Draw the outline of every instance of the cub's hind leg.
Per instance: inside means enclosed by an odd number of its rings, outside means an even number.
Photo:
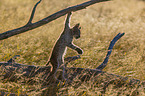
[[[61,59],[60,62],[61,60],[61,66],[60,66],[62,70],[61,71],[61,77],[64,82],[65,80],[66,82],[67,78],[65,78],[65,65],[64,60]]]
[[[65,78],[65,64],[62,64],[63,69],[62,72],[62,77],[64,81],[68,79]]]
[[[58,61],[57,64],[56,68],[54,68],[52,69],[56,71],[54,73],[53,76],[56,81],[59,81],[56,76],[58,70],[60,65]]]
[[[58,58],[56,63],[55,61],[55,65],[56,65],[58,66],[53,66],[53,70],[52,75],[55,80],[60,82],[61,80],[60,79],[65,80],[63,81],[67,80],[65,77],[65,66],[63,62],[60,60]],[[59,78],[59,77],[60,77],[61,78]]]

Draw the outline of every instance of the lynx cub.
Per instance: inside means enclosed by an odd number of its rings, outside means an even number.
[[[79,27],[79,23],[77,24],[72,28],[70,28],[70,19],[71,13],[68,13],[66,20],[65,25],[64,31],[63,31],[58,39],[55,44],[52,51],[51,56],[46,65],[49,65],[47,64],[51,63],[53,67],[52,73],[51,71],[50,76],[54,74],[55,79],[58,79],[55,77],[57,72],[57,71],[60,66],[63,66],[63,74],[62,72],[63,79],[65,79],[64,75],[65,69],[64,60],[64,56],[66,52],[67,48],[68,47],[77,51],[79,55],[80,54],[83,54],[83,50],[77,46],[72,43],[73,39],[74,36],[76,39],[80,38],[80,33],[81,35],[80,31],[81,27]]]

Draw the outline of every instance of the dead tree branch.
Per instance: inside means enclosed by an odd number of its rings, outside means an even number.
[[[32,13],[31,14],[30,19],[27,24],[19,28],[18,28],[4,32],[0,34],[0,40],[2,40],[18,34],[23,33],[30,30],[34,29],[50,22],[62,16],[63,16],[68,13],[72,11],[74,12],[75,11],[81,10],[86,8],[87,7],[96,3],[104,2],[109,1],[111,0],[91,0],[78,5],[72,6],[65,9],[59,11],[41,20],[34,23],[31,23],[34,16],[35,10],[37,6],[41,1],[41,0],[38,1],[40,2],[37,2],[33,9]]]
[[[108,62],[109,58],[109,57],[111,54],[113,48],[115,44],[125,33],[120,33],[116,35],[110,43],[108,50],[108,52],[105,59],[104,59],[103,63],[99,65],[96,69],[103,70],[106,66]]]
[[[26,25],[32,24],[32,21],[34,17],[35,11],[37,6],[41,1],[41,0],[37,2],[33,9],[29,20],[27,24]]]
[[[107,73],[106,72],[95,69],[81,68],[77,68],[71,67],[73,68],[66,68],[66,72],[68,76],[68,78],[72,81],[73,87],[77,88],[82,84],[85,82],[87,83],[88,82],[91,80],[91,81],[94,85],[99,87],[100,86],[104,89],[103,91],[104,93],[107,87],[108,89],[108,86],[113,84],[115,86],[119,88],[120,87],[125,87],[123,86],[130,88],[130,87],[132,88],[136,86],[140,86],[141,88],[145,88],[145,82],[137,79],[128,79],[127,77],[123,77],[118,75]],[[3,77],[4,82],[5,80],[9,81],[13,81],[17,82],[17,81],[30,84],[32,83],[36,83],[38,79],[36,78],[39,78],[41,82],[48,82],[44,80],[46,79],[42,79],[43,77],[48,75],[51,69],[51,67],[50,66],[46,67],[42,66],[34,66],[30,65],[18,64],[9,65],[9,63],[0,63],[0,69],[1,73],[0,75],[1,79]],[[78,80],[76,83],[75,78],[78,78]],[[69,87],[70,85],[72,86],[70,82]]]

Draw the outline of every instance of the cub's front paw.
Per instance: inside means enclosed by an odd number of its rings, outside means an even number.
[[[83,50],[82,50],[78,48],[76,49],[78,53],[79,54],[83,54]]]

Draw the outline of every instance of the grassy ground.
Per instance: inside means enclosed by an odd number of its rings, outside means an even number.
[[[70,67],[77,67],[90,68],[94,69],[100,64],[101,64],[105,57],[110,40],[117,34],[120,32],[125,32],[126,34],[117,43],[114,48],[107,66],[104,70],[105,71],[123,76],[125,76],[142,80],[145,80],[145,65],[144,67],[145,61],[145,22],[145,2],[138,0],[112,0],[111,2],[101,3],[91,6],[84,10],[79,11],[74,13],[71,19],[71,26],[75,25],[76,23],[80,23],[82,27],[81,33],[81,38],[78,40],[74,40],[74,44],[78,45],[84,50],[84,54],[83,54],[81,59],[71,63],[67,65]],[[18,54],[22,56],[16,60],[19,64],[20,63],[31,65],[41,65],[43,66],[46,62],[49,56],[52,49],[54,43],[59,36],[60,33],[63,29],[65,16],[64,16],[48,24],[38,28],[22,34],[0,41],[0,61],[6,61],[10,58]],[[0,0],[0,31],[1,33],[5,31],[19,27],[23,25],[28,21],[32,8],[36,2],[36,0]],[[83,0],[43,0],[41,4],[38,7],[33,22],[37,21],[53,13],[72,5],[78,4],[85,1]],[[0,89],[10,91],[16,92],[30,90],[30,87],[12,83],[8,83],[4,84],[2,82]],[[73,56],[78,54],[70,49],[69,49],[66,56]],[[86,91],[92,95],[97,93],[95,91]],[[71,89],[70,95],[75,91]],[[83,87],[84,89],[87,87]]]

